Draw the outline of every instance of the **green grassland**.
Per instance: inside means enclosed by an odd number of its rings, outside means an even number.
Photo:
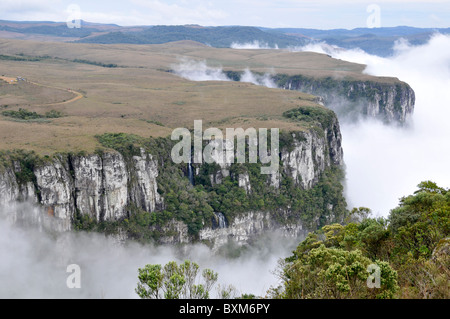
[[[307,52],[291,52],[275,50],[239,50],[214,48],[190,41],[185,41],[156,45],[114,45],[40,42],[0,39],[0,55],[7,58],[0,59],[0,75],[14,78],[18,76],[24,77],[28,81],[9,84],[0,80],[0,111],[18,111],[22,109],[39,114],[55,111],[65,115],[46,121],[14,121],[8,116],[0,116],[0,150],[16,148],[35,151],[40,154],[51,154],[56,152],[93,151],[99,146],[95,135],[123,132],[145,137],[169,136],[175,127],[192,128],[194,120],[203,120],[204,127],[252,127],[279,128],[283,130],[301,130],[310,127],[309,121],[294,121],[283,116],[284,112],[303,106],[321,108],[311,95],[280,89],[272,89],[247,83],[210,81],[204,82],[188,81],[168,71],[183,58],[206,62],[209,66],[220,67],[229,71],[242,71],[249,67],[252,71],[288,74],[301,74],[313,77],[327,77],[387,82],[398,81],[392,78],[375,78],[362,73],[364,66],[330,58],[326,55]]]

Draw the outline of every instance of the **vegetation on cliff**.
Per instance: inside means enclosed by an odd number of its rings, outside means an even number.
[[[199,172],[194,178],[194,185],[191,185],[187,176],[188,164],[175,164],[168,155],[174,144],[169,138],[147,139],[136,136],[121,134],[105,134],[97,137],[103,146],[117,150],[126,156],[138,155],[141,147],[153,155],[158,162],[158,191],[164,199],[164,208],[154,212],[146,212],[130,205],[129,218],[120,223],[120,227],[128,232],[132,238],[145,241],[150,238],[157,239],[162,233],[157,230],[174,218],[183,222],[188,226],[189,234],[195,237],[203,227],[211,227],[215,212],[221,212],[225,217],[228,223],[232,222],[237,215],[252,211],[268,211],[275,219],[283,209],[289,211],[288,220],[280,219],[281,223],[302,221],[309,229],[315,229],[324,225],[332,220],[343,220],[347,213],[342,184],[343,172],[340,167],[329,167],[322,174],[318,183],[310,189],[305,190],[297,186],[290,176],[282,171],[280,188],[271,187],[267,176],[260,173],[261,163],[249,164],[233,164],[229,166],[230,176],[224,177],[220,183],[211,183],[211,175],[217,174],[220,168],[217,164],[203,164],[198,166]],[[252,191],[247,193],[244,188],[239,185],[239,176],[242,172],[248,174]],[[281,142],[281,148],[290,146]]]
[[[369,218],[367,208],[354,209],[345,223],[324,226],[320,231],[312,232],[283,263],[280,274],[283,285],[271,291],[271,296],[277,298],[442,298],[449,298],[450,259],[449,250],[450,220],[450,190],[442,188],[429,181],[418,184],[419,189],[412,195],[402,198],[398,207],[392,210],[388,218]],[[380,288],[368,289],[366,283],[371,273],[366,270],[372,263],[380,268],[381,282]]]
[[[327,225],[318,230],[309,234],[305,240],[301,242],[290,257],[280,260],[278,274],[282,284],[267,291],[266,298],[299,299],[448,299],[450,295],[449,283],[450,271],[450,190],[438,186],[429,180],[418,184],[418,190],[412,195],[401,198],[399,206],[391,210],[388,218],[370,218],[370,209],[362,207],[353,209],[344,223]],[[142,271],[146,274],[145,279],[148,284],[163,276],[148,276],[153,273],[161,274],[161,265],[147,265],[144,270],[139,270],[139,279],[142,284]],[[166,276],[164,281],[170,284],[170,278]],[[148,297],[148,293],[139,296]],[[155,291],[147,288],[146,292]]]

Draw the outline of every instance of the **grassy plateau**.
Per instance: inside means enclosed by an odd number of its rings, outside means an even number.
[[[95,135],[106,133],[130,133],[145,137],[169,136],[174,128],[181,127],[192,128],[195,120],[203,120],[203,127],[234,128],[260,127],[287,130],[299,130],[308,128],[308,123],[283,117],[284,112],[302,106],[322,107],[315,102],[315,97],[300,92],[268,88],[247,83],[228,81],[188,81],[169,71],[186,59],[205,62],[208,66],[221,68],[226,71],[243,71],[248,68],[252,71],[272,74],[281,73],[291,75],[301,74],[312,77],[329,77],[346,79],[380,81],[389,83],[399,81],[394,78],[379,78],[362,74],[365,66],[331,58],[327,55],[308,52],[291,52],[279,50],[243,50],[214,48],[192,41],[185,41],[154,45],[117,45],[39,42],[19,40],[0,39],[0,150],[15,149],[32,150],[44,155],[60,152],[94,151],[99,145]],[[20,110],[41,115],[57,112],[60,116],[29,119],[8,116]],[[14,81],[18,77],[26,80]]]

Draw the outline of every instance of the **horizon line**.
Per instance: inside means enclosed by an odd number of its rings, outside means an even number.
[[[229,25],[204,25],[192,23],[188,24],[166,24],[144,25],[121,25],[114,23],[107,23],[87,21],[82,19],[80,21],[88,24],[110,26],[114,26],[124,28],[148,27],[163,26],[196,26],[205,28],[224,27],[249,27],[261,29],[269,29],[273,30],[286,29],[294,29],[317,30],[325,31],[330,30],[344,30],[351,31],[359,29],[376,30],[387,29],[400,28],[425,29],[450,29],[450,27],[418,27],[407,25],[388,26],[382,27],[374,27],[370,28],[368,27],[342,28],[337,27],[335,28],[330,28],[322,29],[318,28],[302,27],[270,27],[250,25],[241,25],[237,24]],[[35,20],[10,20],[0,19],[0,22],[23,23],[45,23],[62,24],[66,24],[66,21]]]

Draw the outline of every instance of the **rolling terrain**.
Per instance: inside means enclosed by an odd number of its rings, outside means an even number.
[[[94,150],[98,145],[94,136],[108,132],[120,132],[136,134],[142,136],[168,136],[175,127],[192,127],[194,119],[203,119],[205,125],[223,127],[278,127],[282,129],[302,128],[302,123],[294,123],[281,116],[283,112],[304,105],[321,107],[314,96],[294,91],[268,88],[247,83],[228,81],[188,81],[170,71],[187,59],[206,62],[207,66],[221,68],[225,71],[242,71],[248,68],[254,72],[295,75],[301,74],[315,78],[332,77],[338,79],[368,80],[385,83],[398,83],[398,79],[373,77],[361,73],[365,66],[333,59],[325,55],[306,52],[286,52],[275,50],[240,50],[212,48],[192,41],[186,41],[155,45],[114,45],[36,42],[17,40],[0,40],[1,66],[1,75],[14,78],[20,76],[28,80],[12,84],[3,83],[0,87],[2,111],[25,109],[39,113],[55,110],[65,115],[47,122],[11,121],[9,117],[1,116],[1,149],[22,148],[46,154],[61,151]]]
[[[0,23],[0,37],[4,38],[56,42],[72,42],[114,44],[159,44],[177,41],[191,40],[214,47],[223,48],[229,48],[236,44],[241,45],[256,43],[264,47],[277,48],[293,48],[298,49],[307,44],[322,42],[346,49],[361,49],[370,54],[386,57],[391,56],[394,52],[393,48],[397,41],[403,39],[414,45],[420,45],[426,43],[435,33],[450,34],[450,28],[417,28],[404,26],[392,27],[321,30],[304,28],[273,28],[238,26],[226,26],[206,27],[198,25],[189,25],[167,26],[163,25],[133,26],[121,26],[113,24],[103,24],[80,21],[80,28],[67,28],[66,22],[30,21],[2,21]]]

